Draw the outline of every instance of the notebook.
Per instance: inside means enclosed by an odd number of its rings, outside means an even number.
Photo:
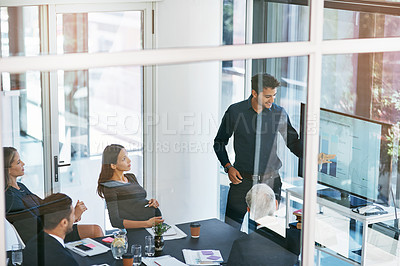
[[[222,256],[219,250],[197,250],[183,249],[182,251],[184,256],[185,262],[186,264],[191,265],[220,265],[220,263],[224,261],[223,260]]]
[[[65,247],[82,256],[92,256],[108,252],[110,248],[105,246],[98,242],[94,240],[89,238],[85,238],[77,241],[71,242],[65,244]],[[85,251],[77,248],[75,247],[79,245],[84,245],[89,247],[92,249]]]

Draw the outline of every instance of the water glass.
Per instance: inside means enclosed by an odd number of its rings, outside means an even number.
[[[145,256],[149,257],[153,257],[155,254],[155,245],[153,236],[149,235],[151,236],[145,236]]]
[[[22,265],[23,260],[22,245],[20,244],[15,244],[13,245],[12,246],[12,265]]]
[[[132,245],[131,250],[132,255],[133,253],[133,264],[134,266],[138,266],[141,265],[142,259],[141,245]]]

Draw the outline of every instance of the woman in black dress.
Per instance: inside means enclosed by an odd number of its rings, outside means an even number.
[[[146,200],[147,192],[138,182],[134,174],[123,174],[131,169],[131,161],[128,157],[128,153],[122,145],[113,144],[106,147],[103,153],[102,160],[102,167],[98,182],[97,191],[100,197],[105,198],[112,226],[119,228],[142,228],[151,227],[155,224],[163,222],[159,208],[159,203],[154,199]]]

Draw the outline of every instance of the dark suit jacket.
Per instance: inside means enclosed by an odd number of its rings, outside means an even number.
[[[32,266],[38,265],[43,266],[51,266],[55,265],[60,266],[78,266],[78,264],[69,251],[65,248],[53,237],[46,233],[42,231],[35,237],[28,242],[24,251],[23,258],[23,265]]]
[[[250,265],[255,266],[263,266],[267,265],[276,266],[292,266],[296,264],[298,260],[298,256],[288,250],[280,245],[260,234],[261,233],[260,228],[251,234],[245,235],[234,241],[228,261],[227,266],[246,266]]]

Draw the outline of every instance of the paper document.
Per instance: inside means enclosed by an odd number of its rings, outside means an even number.
[[[92,256],[108,252],[110,248],[105,246],[98,242],[94,240],[89,238],[86,238],[81,240],[67,243],[65,244],[66,248],[67,248],[78,254],[82,256]],[[84,251],[75,247],[79,245],[84,245],[89,247],[92,249]]]
[[[169,255],[164,255],[166,256],[156,257],[143,257],[142,260],[143,263],[148,266],[183,266],[187,265],[185,264],[184,263]]]
[[[221,254],[219,250],[195,250],[183,249],[182,251],[184,256],[185,262],[186,264],[194,266],[197,265],[220,265],[220,262],[224,262]]]
[[[165,236],[176,235],[177,233],[175,229],[176,228],[172,226],[163,234],[164,238]]]
[[[166,233],[172,229],[171,233],[172,232],[175,232],[175,234],[165,235],[164,233],[163,236],[164,240],[169,240],[185,238],[187,235],[180,229],[176,226],[175,225],[171,225],[171,228]],[[146,228],[147,231],[153,236],[154,236],[154,232],[153,232],[152,228]]]

